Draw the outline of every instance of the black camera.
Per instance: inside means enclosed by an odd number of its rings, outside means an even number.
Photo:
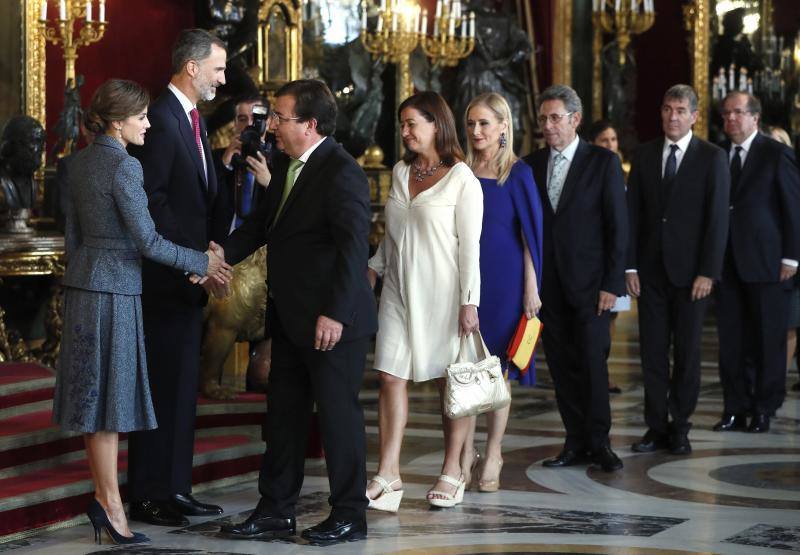
[[[273,145],[268,141],[263,141],[262,138],[267,128],[267,124],[269,117],[269,109],[264,106],[257,105],[253,107],[253,123],[244,129],[240,134],[241,148],[241,154],[235,154],[232,158],[232,166],[240,168],[246,168],[247,164],[246,160],[248,156],[256,157],[259,152],[268,160]]]

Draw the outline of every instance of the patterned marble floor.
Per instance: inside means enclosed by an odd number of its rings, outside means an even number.
[[[665,454],[639,455],[631,452],[628,445],[643,434],[643,401],[634,315],[621,315],[609,366],[613,377],[624,393],[612,397],[612,446],[625,462],[625,469],[612,475],[587,466],[556,470],[543,468],[540,461],[559,452],[564,436],[544,363],[539,365],[540,386],[533,389],[515,388],[511,419],[505,442],[501,491],[492,494],[466,493],[464,504],[449,510],[430,510],[423,497],[439,470],[443,453],[436,395],[432,387],[412,387],[410,420],[403,451],[403,467],[406,496],[397,515],[369,512],[369,539],[323,548],[312,546],[297,538],[279,542],[231,541],[215,537],[221,522],[244,519],[257,501],[256,480],[204,492],[198,497],[221,504],[227,510],[220,519],[193,519],[190,527],[177,530],[146,526],[135,527],[154,539],[151,545],[133,548],[92,545],[92,530],[84,524],[0,545],[0,552],[82,554],[99,552],[168,554],[311,553],[390,553],[394,554],[567,553],[623,555],[734,554],[800,553],[800,395],[790,392],[769,434],[715,433],[709,430],[721,412],[721,392],[716,373],[716,343],[713,323],[704,333],[702,393],[690,437],[695,451],[688,458]],[[310,526],[327,516],[327,482],[321,462],[309,462],[298,514],[298,527]],[[370,451],[369,470],[375,471],[377,452],[377,396],[375,375],[368,375],[363,393]],[[797,382],[797,373],[791,370],[789,384]]]

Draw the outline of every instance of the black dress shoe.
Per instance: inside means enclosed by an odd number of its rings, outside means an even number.
[[[205,504],[198,501],[190,494],[174,494],[171,498],[171,503],[178,513],[189,516],[208,516],[223,514],[223,509],[217,505]]]
[[[282,538],[295,535],[296,531],[296,522],[294,517],[287,518],[262,515],[255,512],[242,523],[236,524],[222,525],[220,532],[221,536],[233,539],[273,539]]]
[[[724,413],[720,421],[713,426],[713,431],[717,432],[730,431],[744,431],[747,427],[746,415],[742,414],[734,414]]]
[[[546,460],[542,463],[544,467],[553,468],[558,468],[572,466],[582,464],[589,462],[588,458],[584,452],[564,448],[556,457]]]
[[[674,455],[687,455],[692,453],[692,448],[687,433],[675,433],[670,436],[669,441],[669,452]]]
[[[306,540],[316,543],[328,543],[348,541],[353,541],[365,539],[367,535],[367,525],[365,519],[359,520],[336,519],[332,515],[322,522],[303,531],[301,535]]]
[[[750,424],[747,429],[747,432],[754,433],[761,433],[769,431],[770,427],[770,417],[765,414],[755,414],[751,420]]]
[[[155,501],[145,500],[143,501],[132,501],[130,504],[130,519],[160,526],[177,527],[189,526],[189,520],[174,508],[171,502],[163,501]]]
[[[601,467],[606,472],[612,472],[623,468],[623,463],[616,454],[612,451],[610,447],[606,445],[592,452],[592,463]]]
[[[648,430],[640,441],[633,443],[631,446],[632,451],[640,453],[651,453],[660,450],[667,449],[669,445],[667,439],[662,435],[652,430]]]

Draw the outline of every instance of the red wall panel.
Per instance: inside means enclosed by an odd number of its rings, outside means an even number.
[[[136,81],[145,86],[155,98],[164,88],[170,76],[170,54],[172,45],[180,30],[194,26],[194,0],[108,0],[106,8],[106,17],[108,21],[103,39],[96,43],[79,49],[76,65],[76,74],[83,75],[85,79],[81,92],[83,106],[87,106],[93,93],[99,85],[109,78],[124,78]],[[50,132],[48,144],[52,145],[54,140],[53,131],[63,105],[64,77],[64,62],[61,47],[48,44],[46,49],[47,75],[46,126]],[[52,4],[49,11],[51,17],[58,12]]]
[[[633,38],[637,68],[637,98],[633,100],[635,108],[635,125],[640,143],[658,137],[662,132],[660,116],[660,107],[664,92],[672,85],[679,83],[691,84],[688,35],[683,22],[682,3],[674,0],[655,0],[656,19],[653,26],[650,30]]]

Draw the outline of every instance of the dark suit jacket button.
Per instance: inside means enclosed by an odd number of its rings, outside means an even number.
[[[733,211],[734,210],[734,206],[732,205],[730,205],[729,208],[730,211]]]
[[[667,222],[667,218],[665,216],[663,219],[662,217],[662,222],[666,223]]]

